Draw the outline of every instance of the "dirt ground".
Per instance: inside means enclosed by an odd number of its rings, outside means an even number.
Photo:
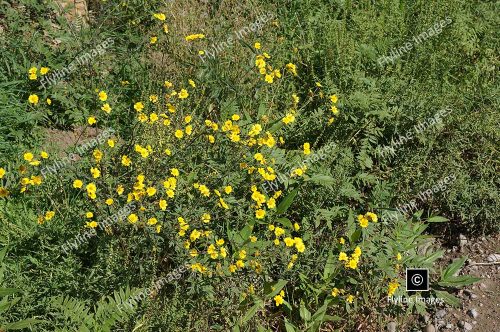
[[[445,323],[440,326],[439,331],[478,331],[487,332],[500,331],[500,235],[496,235],[491,237],[484,237],[477,239],[461,239],[462,245],[451,248],[447,254],[447,256],[450,260],[461,256],[466,256],[469,258],[465,266],[460,273],[471,275],[481,278],[481,281],[464,289],[459,291],[457,295],[462,301],[462,308],[448,308],[441,312],[432,320]],[[443,317],[440,316],[445,313]]]

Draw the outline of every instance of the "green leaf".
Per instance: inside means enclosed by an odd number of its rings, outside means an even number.
[[[256,314],[258,310],[264,307],[264,304],[262,300],[259,300],[247,311],[242,320],[242,323],[245,324]]]
[[[271,298],[278,294],[282,289],[288,282],[287,280],[283,280],[281,279],[276,282],[277,283],[272,284],[268,284],[265,286],[265,290],[266,298]]]
[[[294,229],[292,223],[288,218],[284,217],[280,218],[279,218],[275,221],[277,222],[292,230]]]
[[[289,193],[278,206],[276,210],[277,214],[281,214],[287,211],[287,210],[291,205],[292,204],[294,199],[298,193],[298,188],[296,188]]]
[[[236,242],[241,245],[243,243],[248,240],[250,236],[252,233],[255,222],[255,220],[250,220],[247,225],[245,225],[242,229],[234,238],[235,242]]]
[[[296,329],[294,325],[288,322],[288,321],[285,317],[285,324],[286,332],[296,332]]]
[[[13,288],[0,288],[0,297],[6,296],[17,293],[21,292],[21,290]]]
[[[308,181],[309,181],[319,185],[325,186],[329,186],[333,185],[335,181],[333,177],[326,175],[315,175],[305,180]]]
[[[0,252],[0,263],[2,263],[6,255],[8,248],[8,246],[5,246]]]
[[[444,250],[439,250],[429,255],[429,256],[418,259],[415,260],[415,266],[423,267],[427,267],[432,265],[435,261],[443,256],[444,252]]]
[[[352,209],[351,211],[350,209],[349,214],[347,220],[347,231],[346,235],[350,240],[353,234],[356,230],[356,226],[354,222],[354,217]]]
[[[361,229],[357,229],[351,236],[350,239],[350,243],[353,244],[357,242],[360,237],[362,232]]]
[[[435,290],[436,297],[441,298],[448,304],[454,307],[459,307],[461,302],[460,299],[459,299],[453,295],[445,291],[443,291]]]
[[[427,219],[427,222],[435,222],[433,223],[444,222],[448,221],[450,220],[444,217],[438,216],[433,216],[435,217],[431,217]]]
[[[300,307],[300,317],[306,322],[308,322],[311,318],[311,313],[305,306],[304,302],[302,301],[301,300]]]
[[[274,133],[283,127],[284,123],[283,123],[280,118],[280,120],[276,121],[271,127],[268,131],[271,133]]]
[[[475,283],[481,280],[481,278],[465,275],[461,276],[455,277],[450,277],[445,281],[438,282],[438,285],[445,287],[461,287]]]
[[[332,274],[334,270],[335,266],[335,258],[332,252],[330,252],[325,265],[323,273],[323,280],[325,280],[329,278]]]
[[[443,272],[441,276],[441,281],[445,281],[449,279],[451,276],[452,278],[454,274],[461,269],[468,257],[462,257],[458,259],[457,259],[447,266],[447,267]]]
[[[44,322],[43,320],[31,319],[27,319],[17,322],[8,324],[4,326],[4,329],[9,330],[17,330],[27,328],[31,326],[32,325],[39,323]]]

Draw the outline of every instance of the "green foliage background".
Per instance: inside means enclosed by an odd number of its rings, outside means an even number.
[[[0,1],[0,165],[15,165],[24,151],[45,144],[45,128],[68,129],[85,124],[86,117],[98,106],[93,89],[99,88],[119,97],[113,104],[118,115],[108,125],[116,129],[124,140],[132,136],[133,120],[125,110],[146,91],[160,91],[165,76],[174,81],[190,75],[203,84],[205,105],[196,105],[201,112],[228,115],[242,110],[279,109],[281,101],[272,97],[299,90],[301,100],[307,100],[317,81],[339,96],[341,115],[331,127],[325,127],[324,106],[315,99],[305,104],[295,127],[287,132],[287,148],[297,148],[305,141],[315,142],[317,150],[332,140],[339,147],[312,171],[328,177],[326,185],[306,183],[289,211],[310,234],[307,255],[300,263],[300,275],[279,269],[279,262],[267,281],[290,280],[286,287],[293,310],[262,309],[271,292],[264,292],[253,302],[238,297],[254,280],[251,274],[240,279],[208,280],[192,276],[165,287],[158,299],[150,300],[126,317],[114,317],[115,330],[224,330],[241,326],[241,330],[317,330],[318,324],[335,324],[336,318],[325,308],[338,304],[327,295],[339,270],[329,268],[340,235],[360,236],[348,230],[353,221],[353,209],[389,211],[453,173],[458,177],[446,191],[433,195],[415,215],[384,224],[384,230],[373,240],[366,238],[367,255],[384,257],[367,268],[381,275],[396,251],[407,251],[407,265],[421,264],[432,268],[443,252],[430,252],[421,259],[416,247],[425,240],[424,231],[430,230],[419,222],[439,213],[450,222],[430,225],[431,234],[445,234],[452,242],[460,231],[475,236],[499,231],[499,164],[498,69],[498,3],[486,1],[345,1],[321,0],[226,3],[214,1],[206,5],[209,16],[204,19],[205,33],[216,41],[253,20],[234,21],[234,14],[245,16],[257,8],[276,13],[276,25],[269,22],[262,33],[250,37],[206,63],[176,44],[181,40],[168,40],[172,58],[157,60],[148,45],[150,14],[176,5],[159,1],[126,0],[127,6],[112,2],[90,2],[95,14],[89,27],[78,30],[59,15],[51,1]],[[41,321],[34,330],[76,330],[84,320],[89,330],[105,330],[106,322],[95,323],[98,311],[115,312],[116,305],[181,263],[168,246],[154,258],[147,249],[157,240],[135,236],[112,239],[95,238],[84,248],[68,256],[61,254],[60,243],[79,232],[71,214],[62,222],[40,228],[34,221],[40,212],[36,196],[23,201],[0,200],[0,247],[10,247],[2,264],[5,276],[0,287],[22,289],[22,298],[9,294],[0,304],[17,302],[2,315],[1,325],[35,317]],[[42,101],[48,96],[55,101],[52,107],[36,113],[25,102],[36,86],[26,79],[27,68],[44,65],[56,70],[64,67],[80,54],[110,36],[115,42],[112,50],[77,71],[65,87],[38,91]],[[255,88],[251,78],[253,41],[259,40],[278,64],[297,63],[299,78],[278,86]],[[338,326],[348,330],[372,314],[403,316],[397,309],[385,313],[376,303],[376,286],[365,280],[357,288],[364,291],[365,301],[339,309],[337,315],[353,319]],[[435,126],[397,149],[395,155],[381,158],[377,151],[446,107],[452,111],[441,126]],[[446,17],[450,17],[453,23],[392,63],[380,67],[376,60]],[[436,288],[443,292],[451,283],[449,270],[435,276]],[[124,87],[119,83],[126,78],[131,84]],[[230,7],[242,10],[236,14]]]

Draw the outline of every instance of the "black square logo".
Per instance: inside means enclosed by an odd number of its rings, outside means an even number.
[[[428,269],[418,268],[406,268],[406,291],[429,291],[429,273]]]

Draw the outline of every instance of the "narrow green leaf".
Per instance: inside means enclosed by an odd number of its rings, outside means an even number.
[[[6,296],[17,293],[22,292],[18,289],[12,288],[0,288],[0,296]]]
[[[458,259],[457,259],[447,266],[447,267],[443,272],[441,277],[441,281],[447,281],[448,278],[453,276],[463,265],[467,259],[467,257],[462,257]]]
[[[325,280],[329,278],[332,274],[334,270],[335,264],[335,258],[332,252],[330,252],[325,265],[323,273],[323,280]]]
[[[298,193],[298,188],[293,190],[283,199],[283,200],[278,206],[276,210],[277,214],[281,214],[287,211],[287,210],[291,205],[292,204],[294,199]]]
[[[335,183],[333,182],[335,181],[333,177],[326,175],[313,175],[313,176],[307,179],[307,181],[309,181],[319,185],[326,186],[330,186]]]
[[[459,307],[459,306],[461,302],[458,298],[451,294],[445,291],[439,291],[437,290],[435,291],[436,297],[441,298],[448,304],[454,307]]]
[[[306,322],[308,322],[311,318],[311,313],[305,306],[304,302],[302,301],[301,300],[300,307],[300,317]]]
[[[277,283],[272,284],[268,284],[265,288],[266,298],[271,298],[278,294],[282,289],[288,282],[287,280],[283,280],[281,279],[276,282]]]
[[[260,300],[256,303],[247,311],[242,320],[242,323],[245,324],[256,314],[259,309],[263,308],[263,301]]]
[[[288,321],[285,317],[285,324],[286,332],[296,332],[296,329],[294,325],[289,322]]]
[[[275,221],[277,222],[292,230],[293,230],[293,226],[291,221],[287,218],[285,217],[281,217],[283,218],[279,218]]]
[[[427,222],[431,222],[436,223],[449,221],[450,220],[444,217],[438,216],[433,216],[435,217],[431,217],[427,219]]]
[[[31,319],[27,319],[17,322],[8,324],[3,327],[7,330],[17,330],[27,328],[35,324],[39,323],[44,322],[43,320]]]
[[[481,278],[465,275],[461,276],[455,277],[450,277],[445,281],[438,282],[438,285],[445,287],[454,287],[456,288],[461,287],[475,283],[481,280]]]

